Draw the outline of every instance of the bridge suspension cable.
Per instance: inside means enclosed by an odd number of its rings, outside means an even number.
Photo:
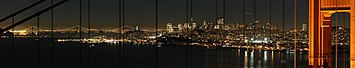
[[[294,31],[294,58],[293,56],[294,60],[294,68],[297,68],[297,39],[296,41],[297,37],[297,0],[294,0],[294,6],[293,4],[294,9],[293,7],[294,11],[293,13],[294,19],[294,23],[293,21],[294,25],[293,23],[294,27],[293,25]]]
[[[51,7],[48,7],[35,13],[30,16],[23,19],[17,22],[12,25],[0,30],[0,33],[2,33],[15,27],[27,21],[32,19],[33,18],[38,16],[54,8],[68,1],[69,0],[63,0],[59,2],[50,6]]]
[[[15,16],[31,8],[33,8],[33,7],[38,5],[47,0],[39,0],[35,2],[26,7],[24,7],[24,8],[19,10],[12,13],[10,13],[10,15],[5,16],[5,17],[0,19],[0,23]]]

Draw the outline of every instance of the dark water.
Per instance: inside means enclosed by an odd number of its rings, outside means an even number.
[[[0,68],[13,68],[13,66],[16,68],[38,68],[38,66],[41,68],[52,68],[50,67],[59,68],[119,68],[187,68],[292,68],[294,60],[293,59],[293,52],[267,51],[247,51],[243,49],[237,49],[221,48],[215,49],[203,47],[174,46],[163,46],[159,48],[149,45],[143,45],[127,44],[123,46],[120,46],[112,44],[93,44],[96,45],[90,48],[89,49],[88,44],[70,43],[62,43],[54,42],[54,48],[51,47],[51,41],[44,41],[49,39],[41,39],[38,48],[38,41],[31,39],[16,39],[13,45],[10,39],[1,39],[0,44]],[[307,68],[307,52],[297,52],[297,67],[302,68]],[[339,68],[348,68],[349,64],[348,58],[349,54],[339,54]],[[14,45],[14,48],[11,46]]]

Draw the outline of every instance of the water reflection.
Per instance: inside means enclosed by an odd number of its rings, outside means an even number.
[[[243,63],[243,66],[241,67],[248,68],[278,68],[293,67],[293,53],[289,52],[277,51],[246,51],[248,50],[237,49],[236,53],[235,53],[237,57],[236,56],[237,60],[234,60],[238,63]],[[297,57],[297,59],[299,67],[304,68],[308,67],[307,66],[307,54],[305,54],[302,52],[298,52]],[[242,62],[238,61],[238,60],[242,59],[243,60]],[[244,58],[239,58],[242,57]],[[288,57],[285,57],[286,56]]]
[[[249,62],[248,58],[248,54],[246,50],[244,53],[245,57],[244,55],[244,67],[249,67],[248,64],[248,60]]]
[[[155,45],[133,44],[129,43],[124,45],[112,44],[82,44],[82,53],[79,52],[80,47],[76,45],[80,43],[70,42],[63,43],[61,42],[56,42],[54,47],[55,49],[54,53],[55,57],[54,60],[55,66],[59,66],[58,68],[79,68],[79,59],[82,58],[84,63],[89,55],[90,53],[90,60],[92,68],[102,68],[103,66],[106,68],[113,68],[117,61],[113,60],[118,58],[114,56],[116,55],[125,54],[119,57],[124,60],[122,60],[122,64],[127,68],[156,68],[155,64],[162,68],[185,68],[189,67],[189,65],[193,68],[214,68],[218,67],[233,68],[293,68],[293,56],[295,52],[281,51],[274,51],[252,50],[243,49],[225,48],[214,48],[183,46],[161,45],[163,46],[157,49]],[[15,62],[22,62],[17,64],[18,68],[36,68],[36,57],[32,55],[37,54],[36,48],[37,44],[32,41],[26,41],[15,44],[16,48],[16,52]],[[51,52],[51,47],[48,42],[44,41],[40,43],[41,47],[40,53],[41,57],[41,67],[47,68],[51,61],[50,61],[52,53]],[[11,46],[7,46],[11,43],[3,43],[3,45],[0,49],[1,54],[5,54],[0,58],[0,68],[11,68],[11,59]],[[300,68],[307,68],[308,62],[307,58],[308,54],[307,52],[296,52],[297,56],[297,66]],[[349,68],[349,57],[348,53],[339,53],[338,62],[339,68]],[[122,48],[117,48],[122,50],[115,50],[116,45]],[[188,60],[189,56],[193,59]],[[87,45],[91,47],[87,49]],[[78,57],[81,53],[82,57]],[[91,51],[88,53],[88,49]],[[82,65],[86,67],[86,64]],[[156,56],[158,58],[156,61]],[[192,64],[190,64],[190,60]]]
[[[213,68],[217,67],[236,68],[285,68],[289,67],[292,68],[293,66],[294,58],[294,53],[298,54],[297,55],[297,66],[301,68],[307,68],[308,64],[308,53],[306,52],[299,52],[277,51],[270,51],[258,50],[236,49],[230,49],[226,48],[224,52],[224,48],[214,48],[196,47],[192,47],[193,56],[192,57],[192,67],[195,68]],[[157,64],[163,68],[171,68],[188,67],[190,60],[185,60],[190,56],[189,51],[187,51],[188,46],[170,46],[162,45],[162,47],[160,47],[158,51],[159,57],[158,61],[162,63]],[[153,58],[157,56],[150,56],[155,54],[155,48],[150,45],[129,44],[131,45],[129,46],[124,46],[126,51],[125,55],[135,55],[137,56],[132,56],[126,57],[127,61],[125,62],[132,62],[128,60],[143,61],[143,59],[139,60],[136,58],[155,59]],[[129,67],[133,67],[138,63],[129,64],[131,63],[126,63],[128,68]],[[348,65],[347,62],[345,63],[339,63],[339,65]],[[341,59],[343,59],[344,56],[340,56]],[[147,54],[145,55],[139,55],[141,54]],[[344,58],[347,61],[348,58]],[[148,66],[147,68],[153,68]]]

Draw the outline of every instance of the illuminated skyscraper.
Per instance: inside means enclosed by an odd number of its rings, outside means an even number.
[[[189,23],[190,24],[192,25],[189,26],[189,30],[192,30],[196,28],[197,26],[195,22],[194,23],[192,16]]]
[[[217,23],[218,24],[219,24],[223,25],[224,23],[224,17],[219,17]]]
[[[140,30],[138,25],[137,27],[136,25],[135,30],[138,31]]]
[[[188,23],[184,23],[183,28],[184,31],[188,30],[189,28],[190,30],[190,24]]]
[[[207,29],[208,25],[209,24],[205,21],[204,20],[202,27],[203,29]]]
[[[271,23],[266,23],[267,28],[268,30],[272,30],[272,26]]]
[[[178,27],[180,31],[181,31],[183,27],[182,24],[178,24]]]
[[[308,24],[302,24],[302,31],[306,31],[308,26],[306,25]]]
[[[166,29],[169,33],[173,32],[173,27],[172,23],[167,23],[167,29]]]
[[[192,23],[192,27],[191,30],[195,29],[197,27],[196,23]]]
[[[224,18],[223,17],[219,17],[217,21],[217,23],[214,28],[217,29],[223,29],[224,28],[223,24],[224,26]]]
[[[251,23],[250,27],[247,28],[249,29],[257,29],[259,27],[257,25],[259,21],[258,20],[256,21]],[[263,26],[263,28],[264,28],[264,27]]]

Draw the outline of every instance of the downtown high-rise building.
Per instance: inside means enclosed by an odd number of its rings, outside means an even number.
[[[195,23],[193,18],[191,16],[189,24],[191,24],[189,28],[189,30],[194,30],[197,26],[197,24]]]
[[[196,23],[192,23],[192,24],[191,28],[192,26],[191,30],[195,29],[197,26],[197,24]]]
[[[306,25],[308,24],[302,24],[302,31],[306,31],[308,26]]]
[[[214,28],[215,29],[224,29],[224,17],[219,17],[217,21],[217,23]]]
[[[184,31],[186,31],[190,29],[191,28],[189,23],[184,23],[183,28]]]
[[[167,29],[166,27],[167,32],[171,33],[172,31],[173,33],[173,27],[172,23],[167,23]]]
[[[205,21],[203,21],[203,24],[201,28],[203,29],[207,29],[208,27],[208,23]]]
[[[178,24],[178,26],[177,26],[180,32],[183,28],[183,25],[182,24]]]

